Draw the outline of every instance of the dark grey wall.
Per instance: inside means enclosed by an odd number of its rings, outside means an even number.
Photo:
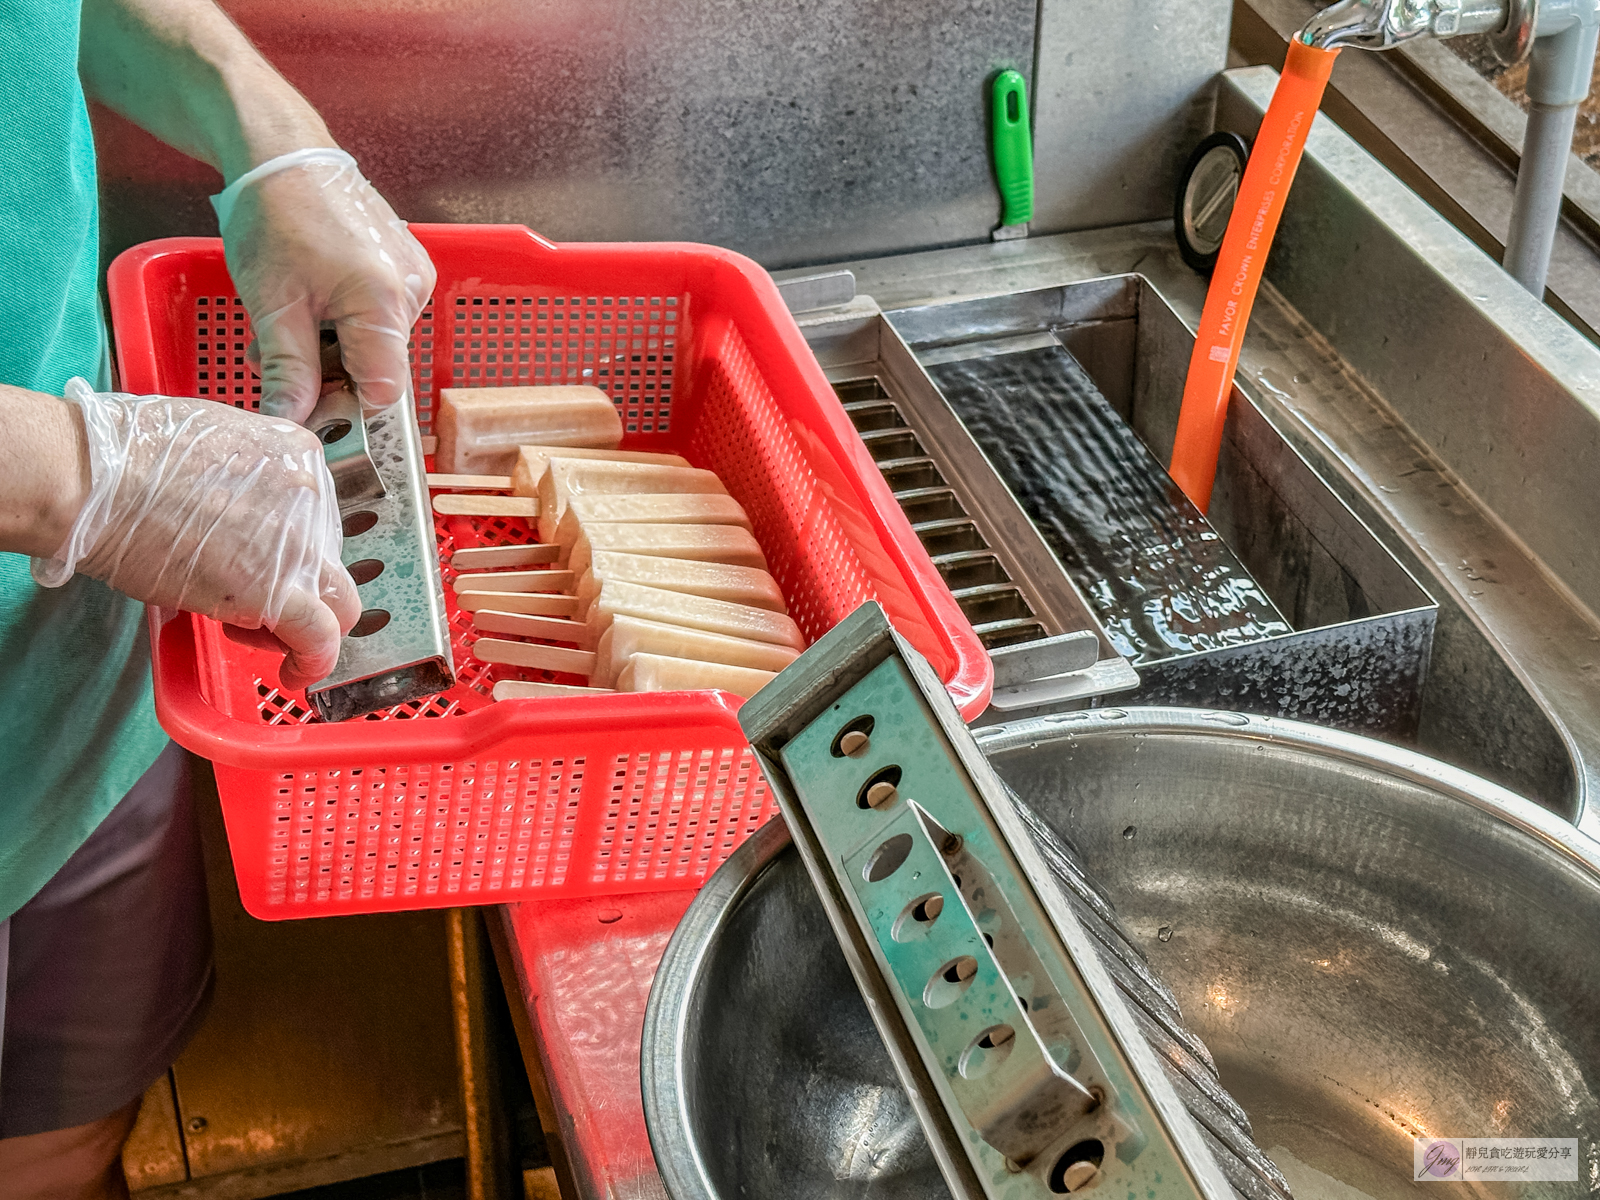
[[[682,239],[729,245],[773,268],[982,240],[998,221],[999,199],[990,174],[985,96],[988,79],[1005,66],[1045,74],[1036,117],[1041,229],[1077,228],[1151,218],[1168,208],[1172,175],[1209,118],[1209,80],[1224,63],[1229,0],[431,0],[330,0],[288,6],[279,0],[224,0],[224,5],[287,76],[308,95],[400,213],[412,220],[521,222],[557,240]],[[99,118],[107,248],[111,253],[150,237],[215,231],[204,195],[218,185],[216,177],[103,113]]]
[[[1216,76],[1226,63],[1233,0],[1041,0],[1037,35],[1035,136],[1038,207],[1035,228],[1052,232],[1101,227],[1170,217],[1177,175],[1195,144],[1212,130]]]

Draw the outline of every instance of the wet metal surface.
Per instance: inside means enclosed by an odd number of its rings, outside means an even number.
[[[1526,295],[1503,271],[1328,122],[1318,118],[1267,275],[1278,291],[1258,311],[1252,329],[1270,335],[1246,346],[1243,385],[1258,403],[1293,415],[1299,446],[1316,446],[1331,468],[1341,494],[1394,531],[1389,543],[1430,575],[1429,586],[1446,601],[1434,657],[1442,685],[1431,690],[1422,716],[1425,743],[1563,811],[1600,833],[1600,810],[1591,802],[1600,787],[1600,559],[1593,468],[1600,444],[1600,351],[1558,316]],[[1228,72],[1219,100],[1219,124],[1243,131],[1253,127],[1272,85],[1270,72]]]
[[[324,456],[335,486],[335,492],[341,510],[357,511],[363,502],[379,500],[386,494],[386,487],[372,457],[360,402],[351,387],[341,387],[324,393],[305,421],[305,427],[318,436],[324,446]]]
[[[971,513],[954,486],[931,457],[881,379],[874,376],[834,384],[850,418],[908,518],[986,648],[991,651],[1043,638],[1046,628],[1026,596],[1001,565],[980,524],[981,516]]]
[[[1235,646],[1290,632],[1290,627],[1228,547],[1107,401],[1075,358],[1059,344],[1006,353],[1002,344],[996,352],[927,364],[930,375],[1089,602],[1114,645],[1136,667],[1178,655]]]
[[[655,978],[693,988],[694,999],[677,1006],[685,1049],[676,1053],[668,1025],[646,1020],[645,1073],[685,1071],[680,1137],[658,1117],[649,1117],[657,1162],[664,1176],[679,1175],[671,1200],[705,1200],[750,1195],[783,1195],[799,1199],[936,1200],[949,1194],[912,1107],[835,941],[827,916],[781,822],[772,822],[742,846],[712,878],[686,916]],[[678,964],[695,953],[684,931],[717,924],[699,962]],[[767,1029],[766,1053],[747,1052],[758,1029]],[[749,877],[781,850],[777,868]],[[703,1171],[705,1185],[686,1182]],[[726,1019],[743,1012],[750,1022]]]
[[[381,481],[378,495],[347,500],[341,490],[340,514],[344,524],[343,561],[357,580],[363,618],[341,641],[336,669],[306,693],[324,720],[342,720],[436,694],[452,686],[454,670],[433,518],[428,500],[420,438],[410,397],[363,422],[367,444],[350,457],[374,466]],[[345,440],[357,440],[353,430]]]
[[[1226,63],[1230,2],[1221,0],[990,0],[931,6],[918,0],[865,4],[850,0],[732,4],[722,0],[551,0],[537,5],[505,0],[442,5],[423,0],[340,0],[295,7],[269,0],[226,0],[224,7],[278,68],[305,93],[399,214],[410,221],[522,222],[557,240],[690,240],[729,246],[774,267],[986,240],[1001,214],[988,151],[987,91],[995,72],[1014,67],[1030,79],[1041,204],[1033,228],[1046,232],[1146,220],[1168,210],[1177,166],[1210,121],[1215,75]],[[108,252],[154,237],[201,234],[215,229],[205,195],[220,188],[215,173],[98,112]],[[1105,53],[1121,44],[1139,44],[1138,55]]]
[[[1140,667],[1141,686],[1136,695],[1138,703],[1195,707],[1225,706],[1241,712],[1268,713],[1317,724],[1413,738],[1419,723],[1420,701],[1436,623],[1431,608],[1395,613],[1382,619],[1352,622],[1204,653],[1178,656]]]
[[[361,0],[293,7],[267,0],[232,0],[224,6],[273,63],[301,88],[402,218],[419,221],[524,223],[557,240],[687,240],[727,245],[779,266],[986,238],[999,210],[986,143],[985,86],[995,70],[1011,67],[1033,74],[1036,0],[988,0],[933,10],[914,1],[866,5],[849,0],[742,5],[713,0],[622,2],[483,0],[467,5]],[[203,174],[171,161],[121,122],[101,121],[107,137],[108,230],[116,249],[147,237],[207,231]],[[1192,92],[1223,64],[1225,49],[1217,41],[1202,72],[1185,80]],[[1137,177],[1144,211],[1155,203],[1158,183],[1146,166]],[[1114,111],[1121,102],[1108,91],[1100,103]],[[1093,0],[1091,7],[1114,8],[1121,0]],[[1171,107],[1188,100],[1161,89]]]
[[[1579,1137],[1581,1184],[1525,1184],[1503,1194],[1554,1200],[1600,1189],[1600,953],[1581,931],[1600,927],[1600,855],[1595,844],[1531,803],[1420,755],[1331,731],[1233,714],[1131,708],[1062,714],[981,731],[979,741],[1002,777],[1079,853],[1137,948],[1167,984],[1269,1153],[1301,1197],[1412,1197],[1412,1136]],[[692,906],[660,970],[686,988],[674,1020],[652,1023],[644,1063],[680,1064],[686,1084],[676,1114],[711,1186],[674,1197],[759,1195],[908,1197],[939,1195],[938,1177],[800,860],[773,825],[732,857]],[[1472,1184],[1436,1183],[1439,1198],[1484,1195]]]
[[[996,661],[997,683],[991,704],[1004,711],[1047,703],[1068,703],[1136,687],[1139,678],[1091,615],[1088,606],[1039,533],[992,471],[969,469],[982,454],[970,434],[938,396],[925,372],[868,297],[858,297],[852,305],[837,312],[800,318],[801,327],[854,424],[956,599]],[[1085,633],[1093,643],[1064,653],[1068,640]]]
[[[974,388],[964,379],[932,404],[976,425],[970,432],[982,451],[961,470],[968,477],[994,470],[1006,502],[1023,508],[1074,582],[1114,647],[1132,651],[1141,677],[1140,702],[1186,704],[1300,718],[1398,739],[1416,736],[1436,611],[1430,596],[1258,409],[1235,405],[1226,430],[1209,523],[1173,493],[1159,462],[1171,444],[1193,337],[1149,280],[1136,274],[965,301],[892,309],[885,318],[941,387],[952,368],[1016,360],[1019,346],[1054,355],[1051,373],[1004,371],[973,405]],[[1188,645],[1162,627],[1201,598],[1213,605],[1207,621],[1181,627],[1211,634]],[[1095,407],[1083,407],[1084,389],[1069,380],[1087,374]],[[1228,629],[1227,603],[1265,593],[1266,603],[1237,603]],[[1204,590],[1186,585],[1197,569],[1212,576]],[[1093,421],[1094,450],[1082,449],[1085,421]],[[1189,542],[1159,535],[1167,527],[1183,531]]]
[[[1309,324],[1336,344],[1349,366],[1379,392],[1436,457],[1497,515],[1584,604],[1600,611],[1600,555],[1585,553],[1600,526],[1600,490],[1592,486],[1600,451],[1600,351],[1530,296],[1513,295],[1514,283],[1491,261],[1385,174],[1369,169],[1340,180],[1331,169],[1361,167],[1351,151],[1320,138],[1330,160],[1300,172],[1267,277]],[[1245,121],[1271,92],[1271,74],[1258,69],[1229,74],[1223,109],[1229,122]],[[1496,352],[1508,335],[1522,341],[1521,354]],[[1347,304],[1335,295],[1371,295],[1372,304]],[[1450,288],[1438,286],[1441,270],[1455,275]],[[1378,236],[1383,222],[1392,222],[1396,234]]]

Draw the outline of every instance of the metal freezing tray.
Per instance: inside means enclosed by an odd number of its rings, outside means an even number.
[[[1436,612],[1435,602],[1255,407],[1236,403],[1231,410],[1209,521],[1292,628],[1291,632],[1226,648],[1174,654],[1131,668],[1012,491],[941,394],[924,366],[1055,343],[1070,351],[1108,402],[1161,462],[1169,452],[1193,337],[1147,279],[1131,274],[975,300],[959,300],[879,313],[862,308],[802,322],[809,341],[856,420],[899,421],[902,441],[868,428],[863,432],[903,505],[920,469],[936,473],[989,555],[1037,621],[1038,637],[1090,630],[1099,648],[1094,669],[1077,676],[1078,688],[1033,684],[998,688],[988,721],[1084,706],[1095,695],[1137,686],[1136,702],[1225,709],[1288,717],[1401,739],[1415,737]],[[959,600],[962,581],[934,554]]]

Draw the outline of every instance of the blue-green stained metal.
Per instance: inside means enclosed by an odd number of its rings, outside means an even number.
[[[926,1072],[985,1196],[997,1200],[1052,1196],[1050,1177],[1067,1149],[1093,1138],[1106,1148],[1092,1194],[1114,1200],[1232,1196],[1218,1169],[1144,1042],[1125,1053],[1112,1026],[1132,1023],[1066,904],[1050,897],[1048,913],[985,802],[984,784],[999,792],[998,780],[973,777],[982,756],[962,754],[954,742],[967,734],[952,711],[937,717],[903,643],[870,670],[829,659],[826,638],[743,714],[810,868],[824,865],[832,879],[817,881],[838,931],[842,904],[861,931],[854,958],[871,957]],[[839,734],[864,725],[871,718],[869,741],[855,756],[840,753]],[[875,808],[866,803],[865,789],[874,781],[895,780],[893,796]],[[765,745],[754,726],[780,717],[788,706],[782,734]],[[1121,1022],[1110,1022],[1099,996],[1119,1008]],[[828,697],[828,683],[856,682]],[[964,1190],[945,1164],[954,1191]]]

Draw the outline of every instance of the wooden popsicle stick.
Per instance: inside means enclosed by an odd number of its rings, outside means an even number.
[[[591,696],[615,694],[613,689],[554,684],[516,680],[502,680],[494,684],[493,699],[499,701],[522,698],[537,698]]]
[[[457,515],[490,517],[494,516],[532,518],[538,515],[538,500],[524,497],[445,493],[433,496],[433,510],[443,515]]]
[[[473,655],[484,662],[589,676],[593,674],[596,658],[593,652],[562,647],[492,638],[478,638],[471,648]]]
[[[526,566],[555,563],[559,558],[561,547],[555,544],[529,544],[529,545],[472,547],[456,550],[452,556],[451,565],[456,571],[464,571]]]
[[[495,591],[463,591],[456,594],[457,606],[464,611],[475,612],[485,609],[513,613],[555,617],[571,617],[576,615],[578,602],[576,597],[560,594]]]
[[[423,455],[430,455],[436,453],[437,449],[438,441],[437,437],[430,435],[424,435],[420,437]]]
[[[426,478],[427,486],[432,489],[451,489],[501,491],[509,491],[511,487],[510,476],[437,473],[427,473]]]
[[[588,641],[589,628],[586,623],[558,618],[488,609],[473,612],[473,627],[481,631],[558,641],[584,646]]]
[[[454,580],[452,586],[457,593],[467,591],[539,592],[544,593],[571,593],[576,585],[576,577],[572,571],[552,570],[536,570],[532,571],[460,574]]]

